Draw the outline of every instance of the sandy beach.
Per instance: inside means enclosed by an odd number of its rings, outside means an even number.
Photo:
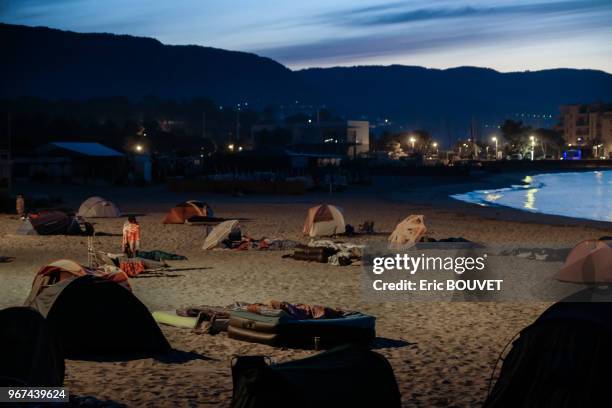
[[[235,301],[262,301],[273,299],[320,304],[363,311],[377,317],[377,339],[373,347],[391,362],[400,388],[404,406],[476,406],[484,400],[491,372],[501,350],[518,331],[531,322],[547,307],[546,303],[366,303],[361,296],[360,267],[341,267],[283,259],[281,251],[203,251],[204,229],[200,226],[161,224],[165,213],[173,204],[188,198],[202,199],[210,204],[218,217],[244,218],[243,229],[248,236],[281,238],[307,242],[301,232],[306,210],[312,205],[327,201],[343,208],[347,222],[355,226],[366,220],[374,220],[376,231],[389,233],[398,222],[409,214],[425,214],[429,237],[460,237],[481,243],[572,246],[582,240],[612,234],[610,225],[529,214],[498,208],[482,208],[448,199],[449,189],[442,183],[432,186],[395,180],[394,188],[378,183],[372,187],[355,187],[346,192],[332,194],[316,193],[293,197],[233,197],[214,195],[169,193],[163,187],[130,188],[83,186],[24,185],[24,191],[62,197],[64,206],[75,208],[88,196],[99,195],[113,200],[124,212],[144,214],[138,217],[143,229],[142,246],[145,250],[159,249],[187,256],[189,260],[171,262],[171,269],[162,276],[136,278],[131,280],[135,293],[150,310],[169,310],[192,305],[225,305]],[[230,359],[235,354],[265,354],[277,362],[309,356],[313,351],[281,349],[231,340],[224,333],[214,336],[193,334],[188,330],[163,327],[163,331],[177,352],[166,360],[145,359],[115,362],[67,361],[66,385],[71,393],[138,407],[177,406],[229,406],[232,391]],[[87,263],[87,238],[72,236],[18,236],[14,234],[21,222],[13,215],[0,215],[0,255],[15,257],[13,262],[0,264],[0,308],[22,304],[28,293],[35,272],[48,260],[68,258]],[[112,252],[120,251],[122,219],[95,219],[95,229],[107,235],[95,237],[96,249]],[[382,234],[366,239],[383,241],[387,238]],[[365,242],[365,238],[350,238],[354,242]]]

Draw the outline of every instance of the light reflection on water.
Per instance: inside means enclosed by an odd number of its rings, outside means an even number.
[[[540,190],[537,188],[532,188],[527,191],[526,200],[524,206],[524,208],[532,210],[538,210],[535,206],[536,198],[536,193]]]
[[[478,190],[463,194],[452,195],[451,198],[484,206],[494,205],[510,207],[534,212],[595,220],[612,222],[612,171],[595,171],[591,172],[557,173],[528,176],[523,179],[524,185],[516,185],[506,188],[491,190]]]

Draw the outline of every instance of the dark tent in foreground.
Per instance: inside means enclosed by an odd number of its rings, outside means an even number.
[[[578,407],[609,406],[610,369],[612,365],[612,298],[611,289],[589,288],[551,306],[532,324],[521,331],[520,336],[513,342],[512,347],[504,360],[499,377],[486,402],[484,407]],[[588,300],[589,298],[600,302],[576,302],[571,300]],[[609,402],[602,405],[603,400]]]
[[[263,358],[254,356],[238,357],[233,367],[234,387],[232,408],[264,408],[297,407],[301,408],[320,407],[374,407],[381,408],[401,406],[401,398],[393,371],[385,357],[366,348],[347,345],[305,359],[268,366]]]
[[[104,357],[137,355],[142,356],[168,352],[172,349],[148,310],[128,289],[113,281],[90,275],[66,279],[50,286],[44,287],[33,299],[29,305],[46,317],[48,323],[58,336],[66,357]]]
[[[33,215],[23,221],[22,225],[18,228],[17,233],[19,235],[82,235],[83,233],[75,217],[70,216],[61,211],[48,211]]]
[[[55,387],[62,386],[64,381],[64,361],[60,345],[49,329],[45,320],[38,312],[30,308],[22,307],[13,307],[0,311],[0,386],[28,386]]]

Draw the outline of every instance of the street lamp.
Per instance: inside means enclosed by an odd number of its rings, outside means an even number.
[[[139,153],[143,151],[143,146],[139,144],[138,143],[135,147],[136,152],[140,152]]]
[[[438,154],[438,143],[436,142],[435,141],[432,145],[435,149],[436,154]]]
[[[497,161],[498,153],[498,138],[494,136],[491,140],[495,142],[495,158]]]
[[[533,162],[534,158],[535,142],[535,138],[534,136],[530,136],[531,144],[531,159]]]
[[[414,151],[416,139],[414,137],[410,137],[409,141],[411,142],[411,146]]]
[[[233,152],[234,150],[234,146],[235,148],[234,144],[229,144],[228,147],[229,151]]]

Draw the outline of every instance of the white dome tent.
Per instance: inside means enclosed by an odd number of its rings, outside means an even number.
[[[305,221],[303,231],[305,235],[312,237],[337,235],[345,233],[345,221],[342,212],[339,208],[332,205],[328,205],[324,204],[313,207],[308,210],[308,214]]]
[[[117,206],[112,202],[100,197],[95,196],[89,198],[82,203],[77,214],[78,216],[86,218],[116,218],[121,216],[121,213]]]

